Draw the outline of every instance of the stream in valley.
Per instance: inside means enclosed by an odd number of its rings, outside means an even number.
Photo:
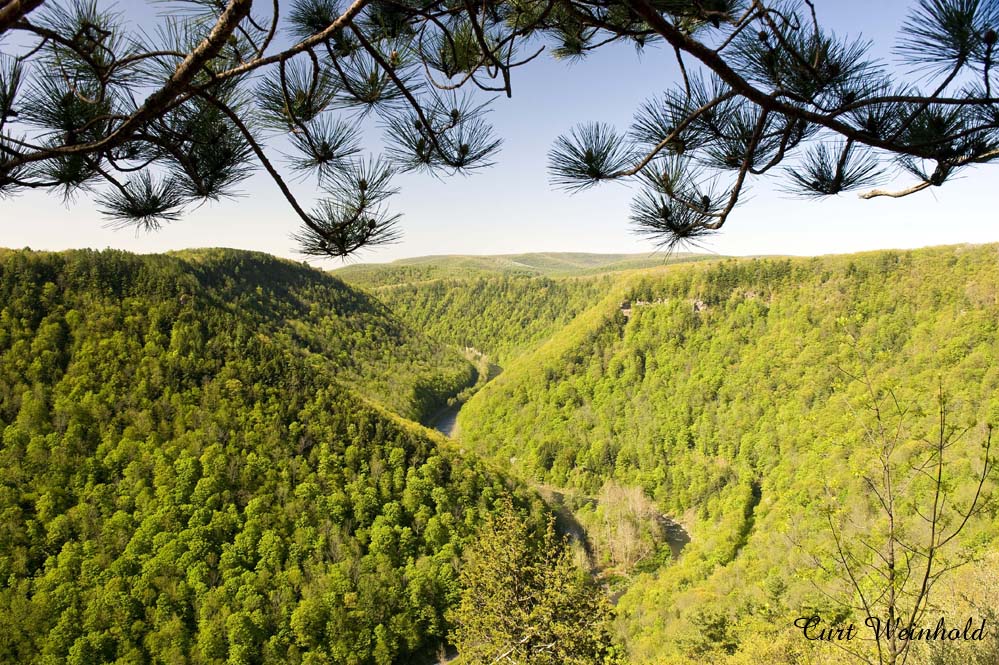
[[[430,427],[440,432],[449,437],[454,437],[457,424],[457,417],[464,403],[457,403],[441,410],[430,423]]]

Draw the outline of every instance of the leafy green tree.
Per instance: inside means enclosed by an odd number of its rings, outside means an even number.
[[[999,157],[999,99],[993,93],[999,5],[995,0],[919,0],[906,15],[898,47],[901,74],[869,58],[870,43],[838,37],[822,26],[812,0],[497,0],[457,3],[440,0],[274,0],[184,0],[188,10],[171,16],[158,32],[130,30],[128,17],[95,0],[20,0],[0,7],[0,37],[18,45],[0,60],[0,196],[38,188],[65,196],[94,189],[99,207],[113,223],[151,229],[177,219],[194,204],[227,196],[257,167],[268,172],[301,222],[300,246],[308,255],[339,256],[396,239],[399,214],[389,210],[393,174],[401,170],[444,175],[473,172],[493,162],[501,143],[483,117],[493,93],[513,94],[513,71],[534,61],[546,46],[558,58],[574,60],[615,41],[643,48],[660,43],[677,61],[682,76],[674,87],[652,97],[639,110],[628,133],[597,122],[576,127],[557,140],[550,153],[552,181],[573,191],[607,180],[632,179],[645,186],[634,202],[633,218],[638,227],[670,246],[718,230],[734,210],[748,181],[782,167],[787,189],[809,196],[826,196],[879,183],[890,173],[905,173],[916,182],[898,191],[871,190],[864,196],[903,196],[942,184],[967,168]],[[360,157],[362,119],[373,111],[385,132],[384,158]],[[295,194],[283,169],[313,176],[320,192],[311,207]],[[290,155],[283,168],[264,145],[281,137]]]
[[[451,637],[463,660],[473,665],[500,662],[537,665],[573,664],[580,665],[612,661],[614,652],[609,633],[610,607],[602,591],[591,583],[584,572],[576,566],[565,540],[556,535],[552,520],[540,534],[534,532],[506,497],[498,514],[488,516],[480,530],[478,539],[468,550],[461,575],[464,588],[461,601],[453,615],[456,627]]]
[[[861,662],[883,665],[904,664],[914,658],[913,647],[920,640],[900,638],[901,630],[919,631],[932,623],[933,600],[942,579],[973,559],[968,553],[951,553],[972,518],[983,511],[991,496],[986,483],[993,474],[996,461],[990,457],[992,424],[985,426],[981,470],[976,473],[978,483],[970,497],[956,493],[953,469],[956,446],[967,430],[948,423],[948,404],[941,385],[937,392],[937,429],[912,450],[906,450],[907,412],[892,389],[877,390],[866,370],[855,378],[867,388],[870,423],[865,423],[865,437],[878,455],[875,471],[862,477],[871,504],[861,525],[851,524],[835,511],[829,510],[828,519],[835,546],[833,559],[850,593],[841,603],[848,610],[861,606],[866,622],[877,620],[872,647],[866,644],[868,653],[846,646],[842,648]]]

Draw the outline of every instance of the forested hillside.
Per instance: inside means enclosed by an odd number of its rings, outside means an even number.
[[[503,479],[422,428],[373,403],[378,398],[403,413],[417,415],[468,379],[468,364],[399,322],[378,302],[316,271],[265,256],[227,250],[144,257],[111,251],[54,253],[0,252],[0,580],[0,662],[380,663],[429,661],[443,643],[449,626],[444,612],[458,601],[457,557],[483,512],[506,487]]]
[[[620,627],[635,662],[658,662],[665,657],[707,662],[791,636],[773,632],[806,608],[833,608],[818,590],[834,584],[814,562],[831,544],[825,508],[829,493],[844,501],[843,510],[860,510],[867,502],[859,479],[875,458],[863,435],[871,424],[862,381],[850,379],[867,373],[877,387],[891,387],[908,410],[905,436],[917,440],[935,431],[938,382],[947,397],[949,423],[970,430],[954,449],[957,502],[966,501],[980,462],[985,423],[999,421],[999,291],[997,246],[943,248],[810,259],[734,260],[627,277],[617,289],[535,351],[507,365],[506,371],[473,397],[458,416],[463,443],[533,482],[595,496],[610,482],[642,489],[664,513],[684,521],[693,539],[675,563],[633,578],[618,605]],[[981,548],[996,538],[995,504],[974,525],[966,543]]]
[[[558,660],[514,615],[587,652],[582,665],[625,653],[624,663],[857,663],[840,649],[805,640],[792,621],[813,614],[846,622],[852,591],[836,549],[884,541],[883,517],[869,480],[877,477],[879,431],[898,425],[897,468],[905,479],[937,436],[946,437],[945,502],[955,523],[980,493],[979,511],[937,565],[955,568],[934,591],[934,612],[999,620],[999,579],[995,578],[999,517],[995,472],[975,494],[990,425],[999,423],[999,247],[992,245],[798,259],[729,259],[590,275],[529,274],[488,268],[492,257],[479,257],[463,276],[417,262],[422,274],[366,269],[368,293],[303,265],[249,252],[202,250],[158,256],[85,251],[56,254],[0,250],[0,569],[0,662],[433,663],[449,644],[464,645],[466,665],[509,652]],[[898,527],[908,543],[923,539],[932,474],[898,482]],[[987,644],[921,646],[911,662],[992,663],[999,652],[998,634]],[[459,413],[459,443],[417,426],[452,397],[476,391]],[[545,270],[583,271],[602,262],[554,254]],[[597,579],[615,606],[615,647],[607,636],[605,608],[588,579]],[[574,544],[568,549],[541,526],[551,509]],[[586,635],[587,615],[573,597],[604,610]],[[523,577],[525,592],[505,595],[504,580]],[[522,547],[503,534],[529,532],[538,540]],[[491,605],[461,592],[488,587]],[[877,584],[877,559],[861,585]],[[514,487],[520,518],[503,496]],[[534,562],[497,561],[496,551]]]
[[[677,264],[717,260],[713,255],[677,253],[667,257],[660,255],[547,253],[491,256],[448,256],[405,259],[386,264],[361,264],[340,269],[332,273],[353,285],[368,289],[397,315],[415,328],[439,341],[456,348],[471,347],[502,367],[549,339],[577,317],[616,289],[621,274],[641,269],[668,269]]]
[[[253,340],[281,346],[330,371],[363,394],[414,420],[421,419],[474,379],[472,367],[459,354],[406,325],[377,300],[317,270],[258,253],[223,250],[195,250],[171,256],[138,257],[120,252],[71,252],[63,254],[37,254],[0,250],[0,302],[7,313],[2,321],[4,341],[18,355],[23,351],[16,343],[31,346],[33,337],[58,329],[61,341],[82,314],[92,311],[91,303],[115,305],[108,322],[76,332],[77,343],[94,344],[87,337],[120,332],[120,342],[132,335],[140,346],[151,340],[165,350],[188,358],[186,372],[204,374],[199,355],[208,345],[207,328],[217,316],[227,318],[229,343],[238,346]],[[7,368],[0,390],[6,390],[5,403],[16,405],[20,392],[26,365]]]
[[[473,347],[502,366],[549,339],[585,310],[604,297],[613,284],[611,277],[576,278],[555,280],[547,277],[510,276],[478,276],[465,279],[444,279],[418,284],[406,284],[378,289],[377,296],[397,315],[415,328],[441,342],[458,348]]]

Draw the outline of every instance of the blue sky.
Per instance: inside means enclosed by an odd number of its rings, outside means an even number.
[[[628,217],[631,189],[614,183],[571,196],[548,186],[547,153],[554,139],[577,123],[600,120],[625,129],[641,102],[674,84],[677,72],[671,53],[652,48],[639,57],[631,47],[608,47],[577,63],[558,62],[546,55],[514,73],[512,99],[497,98],[489,118],[505,143],[494,167],[475,175],[439,181],[427,176],[403,175],[395,180],[401,189],[392,206],[404,214],[400,243],[360,253],[354,261],[381,261],[428,254],[487,254],[538,251],[652,252],[652,243],[632,233]],[[994,200],[995,167],[984,167],[946,185],[905,199],[860,201],[854,193],[817,201],[793,198],[758,180],[752,185],[746,201],[705,249],[724,254],[816,254],[999,240]],[[189,247],[223,246],[260,250],[300,260],[290,236],[299,224],[272,182],[261,173],[242,185],[243,198],[201,206],[182,220],[152,234],[107,230],[91,202],[85,196],[66,207],[59,198],[33,193],[0,202],[0,246],[55,250],[76,247],[112,247],[141,252],[158,252]],[[891,62],[890,48],[909,2],[898,1],[816,0],[820,20],[838,33],[875,40],[875,54]],[[133,1],[119,4],[145,23],[152,11]],[[294,190],[307,202],[313,194],[310,183],[297,183]],[[371,148],[378,148],[378,132],[369,133]],[[334,268],[340,262],[328,261],[321,265]]]

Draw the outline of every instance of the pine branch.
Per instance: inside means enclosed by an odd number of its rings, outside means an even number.
[[[45,0],[7,0],[0,9],[0,36],[4,33],[34,10],[44,4]]]

